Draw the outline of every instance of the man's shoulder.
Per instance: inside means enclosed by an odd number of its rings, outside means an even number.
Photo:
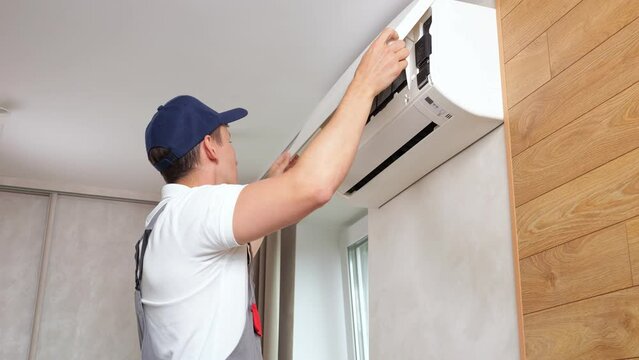
[[[197,231],[198,223],[202,223],[202,227],[216,227],[215,223],[224,222],[230,224],[238,196],[245,185],[227,184],[203,185],[195,187],[189,187],[181,185],[168,189],[163,189],[164,198],[160,202],[147,217],[146,224],[148,225],[153,217],[163,208],[163,213],[158,217],[159,224],[164,224],[172,228],[178,228],[184,230],[184,226]]]
[[[147,224],[159,208],[165,206],[163,217],[171,218],[168,222],[176,226],[184,224],[193,225],[200,221],[210,224],[212,222],[219,221],[223,221],[226,215],[232,214],[237,198],[245,185],[225,184],[217,185],[204,185],[183,189],[181,193],[162,200],[158,205],[151,213],[147,219]]]
[[[239,193],[245,185],[227,184],[217,184],[215,185],[202,185],[195,187],[190,187],[175,196],[165,199],[172,204],[187,203],[196,203],[203,202],[200,200],[206,200],[217,197],[223,197]]]

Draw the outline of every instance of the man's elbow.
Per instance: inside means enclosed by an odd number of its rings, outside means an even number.
[[[318,186],[313,192],[313,196],[312,196],[314,204],[315,204],[316,208],[320,208],[329,202],[334,194],[335,190],[327,186]]]
[[[326,180],[315,177],[309,177],[304,173],[295,173],[291,172],[290,176],[302,174],[306,176],[299,176],[291,177],[295,183],[294,187],[303,198],[305,203],[309,204],[312,208],[314,210],[323,206],[330,201],[337,189]]]

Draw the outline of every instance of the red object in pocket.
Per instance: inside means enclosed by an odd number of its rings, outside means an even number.
[[[255,303],[254,302],[251,306],[251,311],[253,316],[253,320],[254,330],[257,335],[261,337],[262,335],[262,328],[259,313],[257,307]]]

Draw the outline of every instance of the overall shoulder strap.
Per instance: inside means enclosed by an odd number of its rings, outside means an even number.
[[[164,204],[156,213],[152,218],[148,225],[145,228],[145,230],[142,236],[137,242],[135,246],[135,259],[136,263],[135,282],[135,289],[139,291],[140,289],[143,270],[144,257],[148,243],[149,238],[152,230],[160,214],[165,210],[166,204]]]

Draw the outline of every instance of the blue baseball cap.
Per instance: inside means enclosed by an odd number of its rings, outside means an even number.
[[[157,170],[161,172],[173,165],[177,160],[185,155],[203,140],[205,136],[209,134],[222,125],[241,119],[248,114],[247,109],[237,108],[219,113],[192,96],[182,95],[172,99],[165,104],[158,107],[157,111],[146,128],[145,137],[147,156],[152,148],[161,147],[169,149],[171,153],[153,165]]]

